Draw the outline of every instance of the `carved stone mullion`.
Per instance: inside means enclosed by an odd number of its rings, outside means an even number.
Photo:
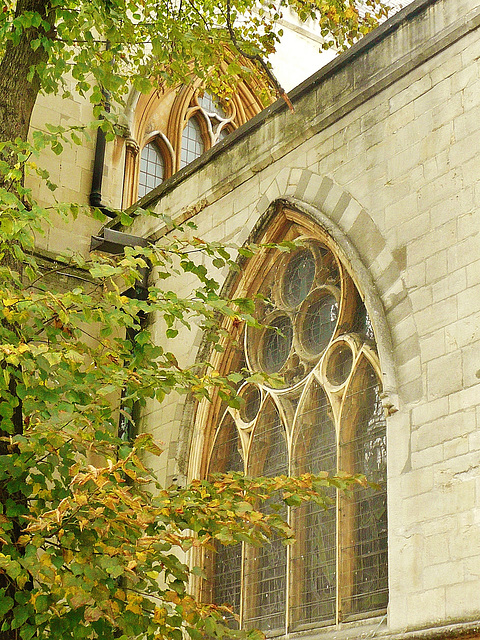
[[[124,189],[122,207],[125,208],[129,207],[137,199],[138,185],[138,171],[137,167],[138,163],[138,157],[140,152],[140,148],[137,142],[132,138],[127,138],[125,141],[125,164],[124,185]]]

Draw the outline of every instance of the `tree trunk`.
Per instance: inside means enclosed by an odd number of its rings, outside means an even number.
[[[22,31],[18,44],[14,45],[11,41],[7,42],[4,55],[0,63],[0,141],[14,141],[17,137],[24,141],[27,137],[31,116],[40,87],[40,78],[35,72],[31,81],[27,78],[31,68],[47,60],[47,53],[41,44],[34,52],[31,42],[42,36],[53,37],[55,28],[53,23],[54,13],[51,8],[49,0],[18,0],[16,8],[16,17],[29,12],[36,12],[47,22],[51,19],[52,23],[49,31],[45,33],[43,26],[26,29]]]
[[[32,113],[40,87],[40,78],[36,72],[29,81],[30,69],[47,60],[48,54],[41,44],[35,51],[30,44],[40,36],[54,37],[54,13],[50,5],[50,0],[17,0],[16,16],[23,15],[27,12],[34,12],[39,14],[43,20],[52,24],[46,33],[43,26],[24,29],[17,44],[13,44],[10,40],[6,43],[4,55],[0,63],[0,142],[13,142],[18,139],[26,142]],[[13,377],[10,384],[11,401],[14,405],[13,420],[15,433],[21,433],[23,428],[23,416],[21,399],[16,395],[16,381]],[[0,588],[5,590],[5,594],[15,599],[16,585],[4,574],[0,574]],[[20,492],[10,493],[0,486],[0,500],[5,504],[7,498],[21,504],[25,504],[25,497]],[[22,523],[17,516],[12,522],[13,528],[10,533],[14,545],[21,533]],[[13,630],[0,630],[0,640],[19,640],[19,629]],[[16,154],[13,149],[6,148],[1,154],[1,159],[7,161],[12,167],[16,162]],[[10,450],[6,442],[0,442],[0,455],[8,455]],[[11,621],[13,612],[9,611],[1,622]],[[21,274],[21,265],[7,264]],[[6,186],[4,176],[0,173],[0,187]],[[11,258],[4,257],[2,263],[11,262]],[[0,431],[1,437],[10,435]]]

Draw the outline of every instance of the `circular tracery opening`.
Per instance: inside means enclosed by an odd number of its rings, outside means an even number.
[[[299,333],[302,346],[310,355],[317,356],[325,349],[333,336],[338,318],[338,303],[336,298],[332,293],[325,291],[311,299],[307,299],[306,303],[303,306],[301,314],[301,324]]]
[[[261,403],[261,394],[259,388],[253,385],[248,385],[241,391],[241,397],[244,401],[244,403],[240,410],[241,419],[246,423],[252,422],[256,417],[259,411]]]
[[[328,381],[334,386],[342,385],[348,378],[352,369],[353,363],[353,354],[351,348],[345,343],[341,342],[334,347],[328,359],[326,371]]]
[[[287,304],[294,307],[301,303],[307,296],[310,291],[312,285],[315,277],[315,259],[312,253],[309,249],[302,249],[291,257],[287,265],[283,279],[283,295]]]
[[[287,315],[281,315],[273,320],[265,331],[261,343],[261,358],[263,366],[263,370],[268,373],[278,373],[287,360],[291,349],[293,338],[293,330],[291,320]]]

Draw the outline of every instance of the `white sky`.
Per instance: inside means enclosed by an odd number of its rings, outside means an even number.
[[[321,39],[315,32],[315,25],[311,23],[300,23],[293,14],[284,11],[284,17],[280,24],[284,32],[283,38],[275,53],[270,58],[274,73],[284,89],[288,92],[335,57],[335,51],[319,52]],[[413,0],[390,0],[390,4],[397,10],[408,4]]]

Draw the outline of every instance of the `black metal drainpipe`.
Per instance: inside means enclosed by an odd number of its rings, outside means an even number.
[[[96,141],[92,180],[92,185],[89,200],[90,205],[99,209],[107,216],[111,218],[115,218],[117,214],[102,203],[102,186],[104,166],[106,143],[105,133],[101,127],[98,127]],[[106,112],[110,112],[110,102],[108,92],[102,90]]]

